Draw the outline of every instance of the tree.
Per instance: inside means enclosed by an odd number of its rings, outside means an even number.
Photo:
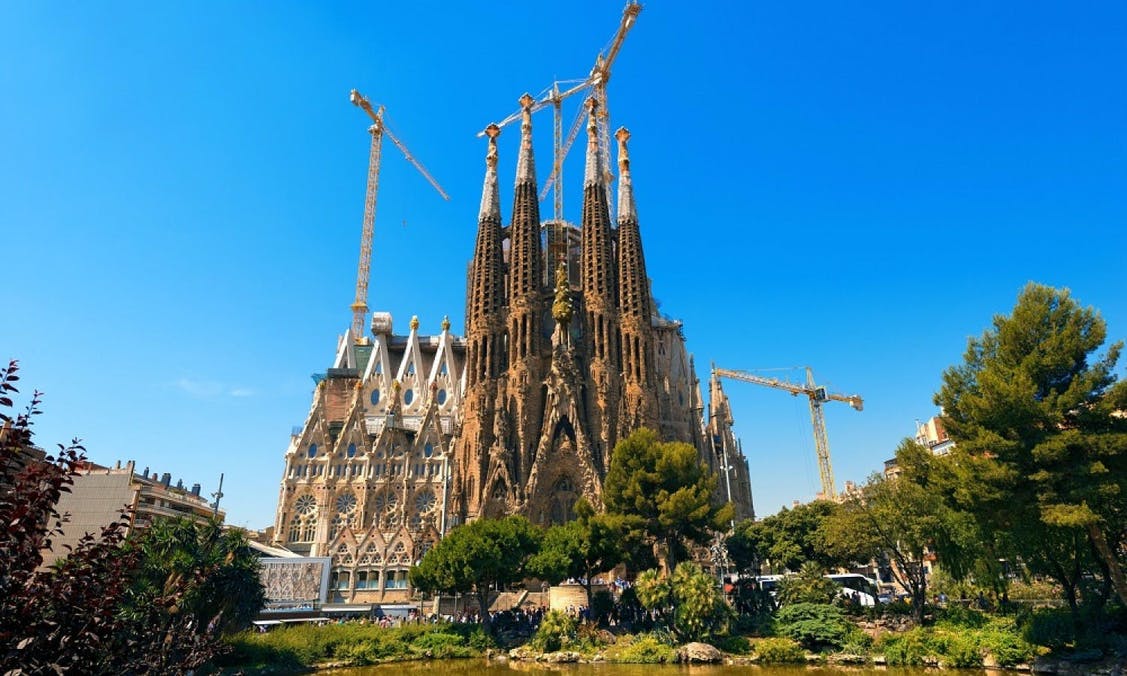
[[[710,530],[725,530],[733,512],[730,503],[720,505],[712,502],[717,479],[700,460],[694,447],[684,442],[661,442],[653,431],[643,428],[635,431],[615,446],[603,488],[605,508],[611,513],[638,517],[653,540],[665,570],[671,570],[678,559],[683,558],[690,544],[706,544],[711,539]]]
[[[924,565],[925,559],[935,553],[941,542],[949,543],[953,558],[958,559],[956,545],[961,543],[966,530],[959,514],[949,509],[938,491],[930,490],[908,476],[889,478],[876,473],[863,487],[860,495],[847,500],[840,511],[828,520],[825,527],[826,542],[830,549],[862,550],[869,558],[886,555],[892,560],[892,575],[911,595],[915,619],[922,622],[927,590],[927,571]],[[898,461],[919,450],[918,444],[905,438],[897,452]]]
[[[528,562],[538,549],[543,533],[522,516],[512,516],[502,519],[481,519],[456,527],[426,553],[420,563],[409,570],[409,578],[412,586],[422,591],[473,594],[477,600],[485,630],[489,632],[488,596],[491,589],[519,581],[524,576]]]
[[[265,603],[265,592],[258,573],[258,559],[241,531],[224,528],[217,520],[198,522],[185,518],[156,520],[148,529],[129,539],[128,547],[139,553],[139,564],[122,602],[121,611],[138,630],[139,635],[127,636],[126,640],[150,644],[152,649],[144,652],[139,661],[146,670],[157,671],[172,667],[195,668],[215,656],[221,648],[219,635],[246,628]]]
[[[1111,343],[1103,356],[1096,354],[1106,340],[1106,324],[1095,309],[1081,307],[1067,291],[1031,283],[1023,289],[1011,316],[995,316],[992,328],[970,341],[962,363],[946,370],[935,402],[943,408],[943,419],[956,446],[956,459],[977,472],[956,496],[986,529],[1014,532],[1017,552],[1067,585],[1066,568],[1085,557],[1078,549],[1061,557],[1060,545],[1071,542],[1094,551],[1090,573],[1101,578],[1127,606],[1127,579],[1123,576],[1127,549],[1127,417],[1127,384],[1117,381],[1114,371],[1123,342]],[[1082,534],[1082,543],[1070,534]]]
[[[533,574],[555,584],[566,578],[578,578],[585,588],[588,608],[592,608],[592,587],[595,574],[607,571],[631,556],[631,552],[640,549],[642,532],[638,518],[615,514],[597,514],[585,499],[580,498],[575,505],[576,520],[549,528],[545,533],[538,552],[530,560],[528,569]]]
[[[778,586],[778,599],[781,606],[793,605],[801,603],[814,604],[829,604],[837,597],[839,590],[838,585],[832,580],[824,576],[825,571],[816,563],[811,560],[803,564],[796,575],[785,577],[780,580]]]
[[[222,531],[218,523],[199,527],[207,535],[200,541],[181,542],[185,546],[170,550],[152,546],[168,525],[157,522],[149,532],[125,538],[129,523],[126,512],[96,535],[88,533],[53,567],[41,568],[42,555],[67,519],[55,510],[60,494],[70,489],[85,453],[77,441],[39,462],[23,455],[32,446],[31,419],[38,414],[40,395],[36,392],[25,413],[12,417],[0,412],[0,520],[6,527],[0,530],[0,671],[27,673],[75,671],[94,674],[141,673],[194,668],[220,650],[219,632],[244,626],[261,606],[263,591],[257,575],[257,561],[240,536]],[[18,368],[14,361],[0,371],[0,409],[11,408]]]
[[[694,641],[723,633],[727,628],[732,612],[716,584],[716,580],[693,562],[684,562],[678,565],[671,576],[662,576],[657,570],[649,570],[642,573],[636,582],[635,587],[639,600],[645,608],[657,612],[683,640]]]
[[[869,559],[867,553],[848,547],[846,543],[830,548],[825,541],[824,525],[841,507],[837,504],[822,499],[780,511],[759,521],[745,520],[737,524],[733,532],[726,540],[730,556],[742,573],[758,574],[767,562],[776,571],[797,571],[808,562],[813,562],[823,571],[847,566],[856,561]]]
[[[24,412],[13,417],[2,411],[13,407],[12,395],[18,392],[15,383],[19,381],[17,362],[13,361],[0,371],[0,523],[5,524],[0,530],[0,671],[48,672],[80,669],[88,673],[116,672],[112,665],[121,659],[109,648],[125,626],[117,612],[117,602],[127,586],[135,559],[119,550],[128,525],[124,519],[113,522],[102,531],[100,538],[87,534],[58,566],[42,569],[43,551],[51,547],[52,538],[60,533],[66,518],[55,510],[60,495],[69,489],[85,451],[77,441],[38,462],[26,454],[33,447],[32,420],[39,413],[40,393],[36,391]]]
[[[729,558],[740,574],[756,576],[760,574],[769,557],[770,540],[767,526],[761,521],[756,521],[752,519],[746,519],[737,523],[734,529],[725,539],[725,545]]]

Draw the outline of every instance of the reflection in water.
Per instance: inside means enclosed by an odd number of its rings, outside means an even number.
[[[522,673],[531,676],[539,673],[566,676],[737,676],[831,676],[839,674],[855,676],[920,676],[941,673],[935,669],[909,668],[854,667],[820,666],[815,667],[793,666],[745,666],[711,665],[707,666],[659,665],[566,664],[560,665],[524,662],[490,662],[483,659],[405,662],[369,667],[342,669],[320,672],[337,676],[396,676],[403,674],[414,676],[470,676],[481,674],[488,676],[515,676]],[[984,670],[958,670],[950,673],[966,676],[986,674]]]

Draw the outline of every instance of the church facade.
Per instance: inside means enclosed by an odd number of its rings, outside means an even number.
[[[617,219],[610,217],[611,194],[597,137],[595,101],[590,101],[581,224],[540,220],[531,120],[532,97],[521,99],[523,110],[510,221],[503,224],[498,183],[500,129],[491,125],[474,253],[468,272],[464,339],[452,335],[445,319],[437,336],[421,336],[414,318],[407,336],[394,336],[390,315],[373,314],[371,336],[343,336],[334,363],[318,384],[307,420],[288,446],[274,531],[277,543],[303,554],[332,557],[334,599],[352,602],[391,602],[408,599],[407,570],[450,528],[467,520],[518,513],[543,526],[567,521],[579,496],[600,505],[603,481],[615,443],[639,427],[653,428],[663,439],[689,442],[720,478],[717,498],[734,502],[738,518],[753,516],[747,463],[731,430],[730,407],[718,381],[711,382],[708,418],[680,322],[659,316],[653,304],[633,190],[626,129],[618,130]]]

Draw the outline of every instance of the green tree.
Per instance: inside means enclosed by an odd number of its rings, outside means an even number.
[[[246,628],[265,603],[265,592],[258,573],[258,556],[250,547],[243,531],[225,528],[218,520],[199,522],[184,518],[155,520],[149,528],[132,536],[126,546],[139,552],[139,564],[122,602],[121,612],[137,627],[142,627],[141,636],[127,636],[123,639],[151,643],[153,648],[146,652],[142,661],[147,670],[160,670],[174,667],[195,668],[220,650],[219,636]]]
[[[193,669],[222,649],[219,632],[244,626],[261,605],[262,592],[257,573],[257,561],[240,536],[222,531],[218,524],[197,527],[208,536],[175,550],[162,550],[151,545],[167,525],[157,522],[149,532],[125,538],[129,523],[126,512],[96,535],[87,533],[65,557],[49,568],[41,567],[42,555],[67,519],[55,510],[60,494],[69,489],[84,458],[84,449],[76,442],[40,462],[20,457],[32,446],[31,420],[38,412],[40,396],[36,392],[25,413],[11,417],[2,410],[12,407],[18,368],[13,361],[0,371],[0,520],[6,526],[0,529],[0,671],[7,673],[51,673],[69,671],[94,674],[145,673]]]
[[[729,558],[739,573],[746,575],[759,575],[769,556],[769,549],[771,542],[767,526],[761,521],[756,521],[752,519],[746,519],[737,523],[731,533],[726,536],[725,545]]]
[[[715,579],[693,562],[683,562],[677,566],[672,575],[667,577],[656,570],[645,570],[638,578],[634,588],[643,607],[658,613],[662,620],[674,630],[681,639],[689,641],[700,640],[724,633],[732,616],[732,610],[725,601]]]
[[[836,557],[831,557],[824,541],[823,526],[827,518],[840,508],[837,504],[823,500],[817,500],[809,503],[797,505],[790,509],[784,507],[777,513],[763,520],[769,543],[768,556],[775,570],[798,571],[805,562],[814,561],[824,568],[836,567]]]
[[[917,621],[922,621],[927,590],[927,572],[924,564],[925,558],[935,553],[942,542],[948,544],[953,560],[959,560],[963,539],[967,531],[962,515],[948,508],[940,492],[927,488],[909,477],[890,478],[877,474],[870,478],[859,495],[847,500],[840,511],[827,521],[825,529],[826,542],[830,549],[841,548],[851,552],[864,551],[868,558],[887,555],[893,564],[891,568],[893,576],[911,595],[914,614]],[[916,442],[905,439],[897,451],[897,459],[905,458],[918,450]]]
[[[1078,550],[1089,547],[1093,552],[1090,574],[1103,578],[1123,604],[1127,605],[1127,580],[1123,577],[1127,549],[1127,419],[1121,415],[1127,407],[1127,387],[1114,373],[1123,342],[1111,343],[1103,357],[1097,354],[1106,341],[1106,324],[1095,309],[1081,307],[1067,291],[1031,283],[1022,290],[1011,316],[995,316],[992,328],[970,341],[962,363],[946,370],[935,400],[942,408],[958,461],[975,472],[955,498],[988,530],[1013,532],[1016,551],[1068,587],[1066,570],[1086,557]],[[1070,553],[1060,551],[1071,543],[1079,545]]]
[[[598,514],[585,499],[580,498],[575,506],[576,519],[567,523],[553,526],[546,531],[538,551],[529,562],[528,569],[530,573],[555,584],[566,578],[580,579],[585,589],[588,608],[593,608],[592,586],[595,575],[609,570],[632,556],[632,552],[641,549],[643,534],[639,518],[617,514]]]
[[[615,446],[604,486],[604,502],[609,513],[638,517],[654,541],[659,560],[663,560],[665,570],[671,570],[678,559],[683,558],[691,544],[705,544],[711,540],[710,530],[725,530],[733,512],[730,504],[717,505],[713,500],[717,479],[700,460],[694,447],[684,442],[661,442],[653,431],[640,428]]]
[[[521,580],[531,557],[537,552],[543,535],[542,531],[522,516],[512,516],[502,519],[480,519],[454,528],[425,555],[419,565],[410,568],[409,577],[412,586],[422,591],[435,592],[473,594],[478,602],[484,628],[489,631],[488,597],[491,590]]]
[[[814,604],[829,604],[837,597],[839,589],[835,582],[824,576],[825,571],[815,561],[808,561],[802,565],[797,574],[783,578],[778,582],[778,599],[781,606],[793,605],[801,603]]]

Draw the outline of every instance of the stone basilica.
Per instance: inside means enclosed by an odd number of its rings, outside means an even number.
[[[475,247],[467,282],[465,338],[453,336],[445,319],[437,336],[422,336],[413,318],[407,335],[394,335],[390,314],[373,313],[370,336],[343,335],[333,364],[317,385],[309,415],[287,450],[274,532],[275,542],[297,553],[331,557],[334,600],[365,603],[407,600],[407,570],[450,528],[469,519],[519,513],[542,525],[567,521],[578,496],[598,504],[613,445],[639,426],[656,430],[663,439],[690,442],[720,479],[717,498],[734,502],[738,519],[753,515],[747,463],[733,434],[729,403],[716,377],[710,382],[708,420],[691,356],[686,350],[681,323],[658,315],[651,297],[631,179],[627,130],[618,130],[617,224],[610,221],[610,196],[597,137],[595,101],[590,101],[581,224],[540,220],[536,168],[532,150],[531,97],[521,99],[523,111],[510,223],[503,225],[498,185],[498,128],[491,125]]]

